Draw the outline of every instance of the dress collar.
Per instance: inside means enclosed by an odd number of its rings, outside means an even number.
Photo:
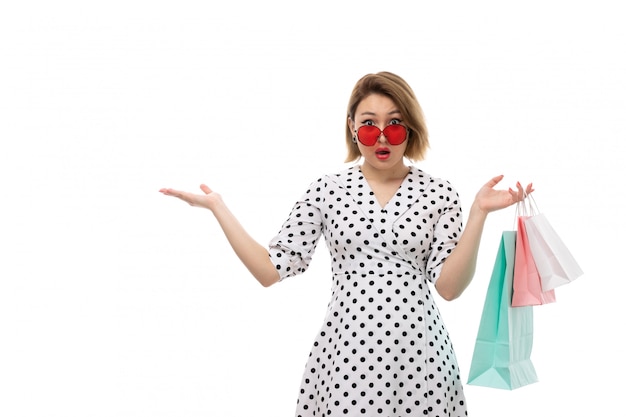
[[[410,170],[394,195],[383,208],[380,206],[373,193],[359,166],[354,166],[342,171],[337,175],[339,183],[359,206],[364,213],[370,218],[379,214],[396,218],[400,216],[417,201],[424,193],[428,185],[431,181],[431,176],[413,166],[409,166]]]

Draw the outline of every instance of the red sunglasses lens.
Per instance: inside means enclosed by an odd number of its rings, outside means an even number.
[[[401,125],[389,125],[382,131],[390,145],[398,145],[404,142],[407,136],[407,132],[405,126]]]
[[[363,145],[368,146],[373,146],[376,142],[381,134],[381,131],[378,127],[370,125],[361,126],[358,130],[357,135],[359,140]]]
[[[360,126],[357,133],[358,139],[364,146],[374,146],[381,134],[384,134],[387,140],[390,145],[399,145],[405,141],[407,134],[405,126],[401,125],[388,125],[382,132],[378,127],[370,125]]]

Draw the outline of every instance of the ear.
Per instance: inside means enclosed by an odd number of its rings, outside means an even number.
[[[355,129],[355,125],[353,120],[349,117],[347,119],[347,123],[350,130],[353,133]]]

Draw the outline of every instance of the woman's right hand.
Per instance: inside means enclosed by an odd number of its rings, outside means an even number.
[[[181,191],[169,188],[163,188],[159,190],[162,194],[178,198],[192,206],[205,208],[211,210],[221,201],[221,196],[213,191],[205,184],[201,184],[200,188],[205,194],[195,194],[188,192]]]
[[[195,194],[168,188],[158,190],[165,195],[176,197],[192,206],[201,207],[211,210],[221,227],[225,235],[236,254],[256,279],[264,286],[269,286],[279,281],[280,277],[278,272],[270,258],[268,250],[253,239],[245,230],[223,202],[220,195],[214,192],[203,183],[200,187],[204,194]]]

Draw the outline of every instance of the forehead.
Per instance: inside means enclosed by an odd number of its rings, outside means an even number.
[[[356,109],[356,116],[367,115],[376,115],[381,116],[385,115],[398,114],[400,113],[396,104],[390,97],[379,94],[370,94],[360,101]]]

